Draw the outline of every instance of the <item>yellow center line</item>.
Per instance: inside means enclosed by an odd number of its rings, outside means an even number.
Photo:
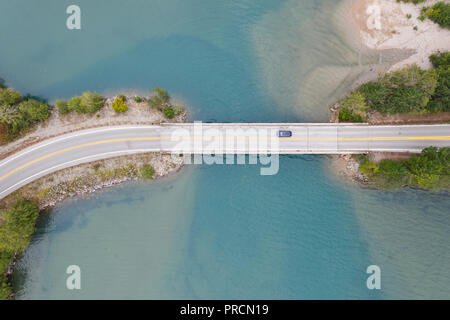
[[[118,142],[143,141],[172,140],[174,141],[179,140],[209,140],[217,138],[212,136],[210,137],[198,137],[152,137],[130,138],[125,138],[104,140],[82,144],[59,150],[40,157],[24,164],[14,169],[0,177],[0,181],[17,172],[31,165],[59,154],[90,146]],[[318,137],[302,138],[279,138],[269,137],[265,138],[261,137],[224,137],[217,137],[226,140],[276,140],[278,139],[284,141],[307,141],[305,140],[314,141],[391,141],[414,140],[450,140],[450,136],[438,136],[416,137],[384,137],[362,138],[322,138]]]
[[[160,137],[151,137],[147,138],[129,138],[115,139],[105,140],[88,143],[66,148],[46,155],[33,160],[18,167],[4,175],[0,177],[0,181],[4,180],[5,178],[18,171],[40,161],[44,160],[59,154],[78,149],[85,147],[97,145],[102,144],[117,142],[136,141],[160,140]]]

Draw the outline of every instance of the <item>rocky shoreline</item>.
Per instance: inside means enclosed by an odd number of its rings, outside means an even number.
[[[100,190],[108,188],[127,182],[144,180],[139,171],[138,168],[144,164],[150,164],[154,169],[155,173],[152,181],[168,177],[179,172],[184,167],[184,157],[176,155],[157,153],[145,153],[133,155],[107,159],[84,164],[62,170],[48,175],[37,180],[13,193],[0,201],[0,208],[5,208],[14,203],[20,198],[25,198],[30,199],[37,203],[39,208],[40,212],[50,209],[59,203],[67,199],[75,197],[84,197]],[[10,279],[14,271],[19,255],[15,254],[4,274]],[[14,295],[10,298],[14,299]]]
[[[40,210],[45,210],[70,197],[88,195],[102,189],[111,187],[126,182],[142,179],[140,168],[144,165],[150,165],[154,170],[154,179],[159,179],[178,172],[183,166],[184,158],[174,155],[154,152],[150,153],[123,156],[101,160],[72,167],[47,175],[23,187],[0,201],[0,209],[6,208],[20,198],[26,198],[38,204]],[[22,137],[3,146],[0,155],[1,159],[12,153],[38,142],[49,138],[67,133],[94,127],[117,125],[140,125],[159,124],[163,122],[181,123],[187,119],[187,113],[183,111],[172,119],[167,119],[161,110],[150,108],[147,102],[150,96],[134,100],[138,95],[133,92],[127,92],[125,99],[128,108],[126,112],[118,113],[113,110],[112,103],[119,95],[111,94],[106,97],[104,107],[94,114],[78,114],[74,112],[67,114],[61,114],[55,108],[49,119],[33,128],[31,132]]]
[[[40,210],[46,210],[65,200],[65,199],[77,196],[85,196],[100,190],[131,181],[143,180],[142,176],[139,169],[144,165],[150,165],[154,170],[153,180],[157,180],[162,178],[167,177],[180,171],[184,164],[184,157],[177,155],[157,153],[144,153],[107,159],[79,165],[56,172],[41,178],[23,187],[0,201],[0,207],[6,208],[20,198],[26,198],[31,200],[38,204]]]
[[[150,166],[153,170],[152,180],[157,180],[177,173],[184,167],[184,156],[165,153],[150,152],[123,156],[91,162],[64,169],[50,174],[32,182],[0,200],[0,210],[6,209],[22,198],[30,200],[38,205],[40,212],[50,209],[59,203],[69,198],[87,196],[98,191],[127,182],[147,179],[141,172],[142,166]],[[103,108],[95,114],[91,115],[72,113],[64,116],[55,109],[47,121],[34,127],[24,136],[2,147],[0,154],[0,159],[4,158],[11,154],[38,142],[56,136],[71,132],[99,126],[124,125],[140,125],[159,124],[163,122],[184,122],[188,116],[184,110],[171,119],[167,119],[161,111],[149,108],[145,101],[134,101],[134,95],[126,95],[128,110],[123,113],[116,113],[112,107],[112,103],[118,96],[107,97]],[[9,282],[17,262],[18,254],[15,254],[4,273]],[[14,293],[10,298],[14,299]]]

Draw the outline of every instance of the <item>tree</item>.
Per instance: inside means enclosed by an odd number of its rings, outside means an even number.
[[[112,105],[112,109],[113,108],[115,112],[120,113],[124,112],[128,110],[128,106],[127,105],[123,100],[121,97],[117,97],[119,98],[116,98]]]
[[[7,134],[9,138],[16,136],[20,131],[24,129],[37,122],[40,122],[45,120],[49,117],[50,113],[49,106],[46,104],[33,99],[29,99],[31,100],[26,100],[11,108],[9,108],[9,113],[0,120],[2,123],[2,130],[4,133],[7,129]]]
[[[405,161],[406,168],[408,169],[409,174],[413,180],[413,183],[424,189],[429,189],[435,186],[442,176],[447,176],[450,172],[450,148],[442,148],[439,150],[435,147],[430,147],[423,150],[420,156],[416,155]]]
[[[72,97],[68,102],[68,108],[69,112],[73,111],[77,111],[77,113],[79,109],[80,110],[81,101],[81,97],[77,96],[76,97]]]
[[[390,113],[422,112],[426,110],[426,107],[438,84],[438,76],[436,70],[423,70],[416,65],[407,68],[386,74],[376,82],[369,82],[363,85],[358,89],[364,96],[366,102],[370,109],[378,111],[383,114]]]
[[[149,180],[153,179],[153,177],[155,173],[154,169],[151,165],[145,164],[141,167],[140,172],[141,174],[144,179],[148,179]]]
[[[7,277],[5,275],[1,274],[0,275],[0,300],[7,300],[11,298],[13,294],[13,290],[11,286],[8,283]]]
[[[19,254],[23,252],[28,245],[32,234],[34,233],[36,220],[39,214],[39,210],[37,206],[28,200],[20,199],[7,210],[1,213],[3,222],[0,225],[0,300],[12,298],[13,290],[9,283],[7,278],[4,274],[13,259],[15,254]]]
[[[0,88],[0,106],[11,106],[16,104],[23,100],[19,92],[13,90],[9,88]]]
[[[54,104],[55,106],[61,114],[66,114],[70,111],[68,106],[67,102],[61,99],[58,99],[57,101],[56,99]]]
[[[347,110],[351,111],[353,113],[363,115],[369,109],[366,103],[364,95],[360,92],[360,91],[356,90],[350,94],[343,99],[340,103],[340,107]]]
[[[10,209],[2,213],[2,219],[4,220],[4,224],[0,226],[0,252],[5,253],[21,253],[26,248],[35,229],[35,223],[40,211],[37,206],[28,200],[21,199],[11,206]]]
[[[71,111],[75,111],[78,113],[94,113],[100,110],[104,105],[105,99],[101,97],[98,93],[86,91],[81,96],[77,96],[72,98],[68,101],[68,108],[69,112]]]
[[[430,101],[427,106],[427,110],[431,112],[439,112],[441,111],[446,112],[450,112],[450,52],[446,52],[444,53],[434,54],[430,56],[430,60],[436,69],[438,77],[438,84],[433,95],[432,96]]]
[[[98,111],[102,108],[104,104],[104,100],[99,94],[95,92],[91,92],[87,91],[82,94],[80,102],[80,112],[83,113],[94,113]]]
[[[380,162],[379,166],[379,170],[387,179],[392,180],[400,180],[407,176],[408,172],[406,168],[402,162],[400,161],[388,160],[384,160]]]
[[[13,138],[22,130],[37,122],[45,121],[50,115],[50,108],[45,100],[28,95],[22,97],[19,92],[9,88],[0,87],[0,142],[3,142]]]
[[[30,124],[43,121],[47,119],[50,115],[49,106],[46,104],[33,99],[32,99],[21,102],[18,106],[19,112],[23,114],[27,123]]]

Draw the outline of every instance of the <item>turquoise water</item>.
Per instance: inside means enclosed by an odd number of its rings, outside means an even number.
[[[435,194],[419,191],[380,192],[348,186],[329,174],[327,157],[318,156],[283,156],[280,160],[280,172],[274,176],[260,176],[258,166],[189,166],[176,176],[150,184],[128,184],[84,198],[66,201],[40,219],[38,229],[14,276],[18,298],[281,298],[450,298],[449,201],[448,194]],[[38,3],[21,0],[0,2],[0,29],[9,31],[0,35],[0,40],[8,45],[0,51],[0,74],[17,89],[50,98],[68,97],[89,89],[105,93],[119,90],[136,89],[144,92],[156,85],[166,88],[189,108],[191,119],[209,121],[326,121],[328,105],[349,89],[352,83],[367,72],[378,59],[376,53],[360,52],[344,40],[345,11],[338,6],[342,2],[330,0],[311,0],[169,1],[118,0],[76,1],[82,9],[82,31],[65,30],[65,7],[75,1],[43,0]],[[70,291],[65,288],[66,268],[74,263],[82,269],[82,291]],[[380,265],[382,272],[382,291],[371,291],[366,288],[366,267],[373,264]],[[388,63],[400,57],[385,55]]]

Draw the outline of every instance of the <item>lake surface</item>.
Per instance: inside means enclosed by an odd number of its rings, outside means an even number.
[[[258,165],[189,166],[176,176],[152,183],[131,183],[87,197],[65,201],[40,219],[37,231],[14,276],[15,288],[20,299],[89,298],[263,298],[286,299],[315,298],[450,298],[450,223],[448,194],[408,190],[385,192],[368,190],[344,184],[328,173],[328,158],[321,156],[281,156],[279,173],[274,176],[260,176]],[[69,2],[53,0],[36,2],[0,0],[0,16],[1,42],[9,44],[0,50],[0,75],[17,89],[50,99],[66,98],[86,90],[96,90],[102,93],[130,90],[146,93],[156,85],[165,88],[188,107],[193,120],[234,122],[327,121],[328,106],[349,90],[351,85],[380,60],[376,53],[361,52],[344,39],[346,14],[338,0],[304,0],[174,1],[114,0],[76,1],[82,12],[82,30],[67,31],[65,9]],[[75,264],[82,269],[82,290],[66,290],[66,267]],[[366,267],[377,264],[382,269],[382,290],[368,291]],[[383,56],[387,64],[401,57],[394,54]]]

